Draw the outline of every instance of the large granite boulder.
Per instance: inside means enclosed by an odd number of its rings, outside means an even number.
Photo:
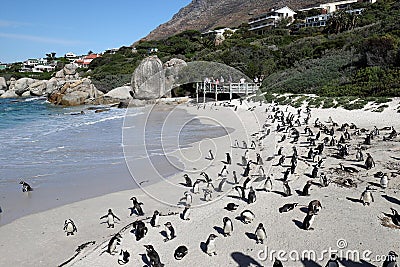
[[[157,99],[161,97],[165,94],[165,78],[162,61],[156,56],[151,56],[144,59],[136,69],[132,76],[131,83],[132,90],[134,94],[134,98],[137,99],[146,100]]]
[[[63,69],[58,71],[57,71],[55,75],[55,78],[60,78],[61,79],[65,78],[64,70]]]
[[[35,80],[31,78],[20,78],[22,79],[18,79],[15,83],[14,88],[15,93],[20,96],[25,92],[29,90],[29,86],[35,82]]]
[[[59,83],[57,78],[53,77],[50,80],[46,81],[46,92],[44,92],[48,95],[49,95],[58,88],[58,83]]]
[[[6,81],[4,77],[0,77],[0,90],[2,90],[6,91],[7,89],[7,85]]]
[[[8,82],[7,81],[8,87],[9,90],[14,90],[15,85],[16,81],[17,80],[13,77],[12,76]]]
[[[4,90],[0,90],[0,96],[4,94],[6,91]]]
[[[15,90],[11,89],[13,90],[8,90],[3,94],[0,96],[0,98],[15,98],[20,97],[16,94]]]
[[[65,75],[75,75],[76,73],[77,65],[72,63],[68,64],[66,64],[63,69]]]
[[[104,98],[109,98],[112,100],[120,101],[123,100],[131,99],[132,97],[130,93],[131,91],[132,90],[130,86],[124,86],[113,89],[104,95]]]
[[[30,90],[26,91],[20,96],[24,98],[31,97],[32,96],[30,91],[28,91]]]
[[[72,106],[83,105],[88,97],[89,95],[89,93],[80,91],[76,91],[72,92],[63,96],[60,102],[61,105],[68,106]]]
[[[42,80],[43,81],[38,81],[31,84],[29,87],[30,94],[33,96],[41,96],[45,93],[47,85],[47,82]]]
[[[167,93],[168,96],[170,96],[171,92],[172,89],[180,85],[181,85],[179,79],[179,73],[182,69],[183,68],[187,66],[187,64],[184,60],[175,58],[173,58],[165,63],[164,65],[165,77],[165,89]]]

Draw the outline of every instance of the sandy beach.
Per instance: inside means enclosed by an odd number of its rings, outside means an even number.
[[[387,255],[390,250],[400,252],[399,234],[400,227],[388,227],[381,224],[391,207],[400,211],[400,154],[399,137],[389,141],[383,141],[383,136],[388,136],[392,126],[398,131],[400,127],[400,113],[395,112],[400,100],[396,99],[391,105],[381,113],[361,110],[349,111],[342,109],[312,109],[308,125],[315,135],[318,131],[314,124],[316,119],[331,128],[330,118],[340,126],[345,123],[352,123],[369,131],[375,126],[380,129],[380,134],[373,139],[371,145],[365,145],[363,150],[373,156],[376,166],[369,170],[362,168],[363,162],[355,161],[355,148],[365,139],[365,133],[351,136],[351,140],[346,141],[350,146],[350,154],[345,159],[335,158],[337,148],[326,146],[322,156],[324,163],[320,169],[333,181],[326,187],[320,187],[318,178],[308,178],[315,163],[305,158],[309,149],[304,127],[305,107],[301,111],[300,141],[293,143],[289,133],[276,131],[279,121],[266,118],[274,113],[270,104],[249,103],[245,100],[241,106],[237,99],[232,102],[233,107],[208,103],[205,109],[186,104],[178,106],[207,124],[214,124],[230,129],[225,136],[204,140],[166,155],[166,160],[173,165],[177,157],[184,166],[172,166],[181,169],[179,173],[165,180],[161,173],[158,182],[150,185],[142,184],[141,188],[114,193],[78,202],[24,217],[0,228],[0,247],[1,253],[0,266],[114,266],[118,266],[118,254],[112,255],[106,252],[108,242],[118,231],[122,237],[118,250],[129,250],[130,256],[127,266],[149,266],[144,245],[152,244],[166,266],[272,266],[275,257],[280,258],[284,266],[325,266],[330,254],[324,250],[339,250],[337,254],[343,253],[342,266],[381,266],[383,262],[378,259],[380,255]],[[256,149],[248,149],[248,158],[256,162],[256,152],[261,154],[265,174],[272,177],[272,193],[261,190],[265,181],[256,182],[260,166],[252,165],[250,173],[257,198],[256,203],[248,204],[235,192],[232,172],[236,171],[241,185],[245,179],[242,175],[244,169],[241,158],[246,149],[233,147],[235,140],[241,145],[245,140],[249,148],[252,140],[256,141]],[[212,201],[203,201],[204,193],[193,194],[193,203],[189,222],[179,217],[185,207],[180,200],[190,188],[184,186],[183,174],[187,173],[193,181],[201,177],[199,172],[206,171],[216,188],[223,177],[218,176],[224,164],[226,151],[232,156],[232,164],[227,166],[227,181],[222,192],[212,191]],[[297,148],[299,159],[295,173],[288,179],[293,195],[283,197],[282,174],[290,164],[293,145]],[[319,199],[323,207],[315,218],[312,231],[302,230],[302,222],[307,213],[308,202]],[[144,220],[149,233],[141,240],[136,242],[131,225],[135,220]],[[219,237],[215,240],[217,255],[209,256],[204,251],[204,243],[212,232]],[[373,195],[375,201],[366,207],[359,201],[361,194],[368,185],[374,188]],[[111,208],[120,219],[113,230],[100,218]],[[131,215],[131,199],[134,195],[143,204],[144,216]],[[165,222],[171,222],[176,232],[176,238],[164,243],[163,231]],[[263,244],[256,244],[254,233],[259,223],[263,223],[267,236]],[[66,237],[63,227],[66,219],[73,219],[78,230],[75,235]],[[223,237],[223,217],[230,217],[235,229],[230,237]],[[389,185],[385,190],[379,186],[379,179],[373,176],[378,170],[389,175]],[[255,215],[255,221],[245,225],[240,219],[240,213],[244,210],[251,210]],[[181,245],[185,245],[189,252],[181,261],[174,260],[174,250]],[[159,228],[153,227],[148,223],[155,209],[162,214]],[[339,170],[339,163],[357,168],[359,172],[353,175]],[[310,196],[300,196],[296,190],[301,191],[308,180],[312,180]],[[288,203],[299,203],[291,212],[279,213],[278,208]],[[283,166],[276,166],[279,158],[276,154],[279,147],[283,147],[282,152],[287,158]],[[317,256],[293,260],[297,253],[301,256],[303,251],[313,251]],[[291,107],[279,106],[285,115],[297,114],[297,110]],[[145,173],[137,173],[131,169],[135,182],[146,180]],[[162,172],[158,165],[148,161],[149,173]],[[230,202],[238,204],[238,210],[231,212],[223,208]],[[340,183],[348,177],[358,186],[347,187]],[[343,256],[350,250],[362,255],[357,259]],[[270,134],[258,142],[264,124],[264,129],[270,129]],[[211,148],[215,158],[211,160],[207,158]],[[169,116],[164,123],[172,123],[173,116]],[[338,141],[342,132],[334,131]],[[203,182],[199,187],[204,190],[207,185]],[[326,136],[323,132],[318,143]],[[281,142],[284,133],[288,137]],[[127,160],[128,168],[133,167]]]

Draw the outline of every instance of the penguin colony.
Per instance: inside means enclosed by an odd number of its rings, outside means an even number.
[[[195,197],[205,202],[212,201],[215,194],[227,191],[232,198],[222,198],[226,203],[224,209],[219,212],[221,231],[214,232],[211,224],[209,233],[204,233],[204,239],[196,241],[202,245],[196,247],[192,244],[177,244],[175,251],[170,251],[175,260],[179,261],[190,256],[190,249],[200,249],[211,257],[218,255],[219,247],[223,248],[223,242],[217,239],[229,240],[232,235],[244,235],[235,231],[235,224],[241,223],[254,226],[252,237],[256,244],[268,244],[268,232],[275,231],[265,227],[263,222],[257,220],[260,216],[252,211],[252,206],[261,201],[259,197],[268,194],[278,194],[288,202],[280,207],[275,207],[284,221],[293,219],[286,216],[296,209],[302,209],[305,213],[303,218],[296,218],[298,230],[306,232],[325,226],[318,223],[318,217],[330,215],[324,213],[323,200],[313,199],[313,191],[321,188],[335,186],[352,188],[358,184],[354,174],[367,173],[372,176],[372,171],[376,170],[374,178],[377,182],[372,184],[365,183],[365,187],[355,199],[366,208],[373,205],[374,197],[380,197],[376,192],[390,188],[391,173],[380,173],[380,162],[375,162],[368,149],[377,142],[391,142],[398,139],[396,130],[392,127],[385,129],[360,129],[353,123],[345,123],[340,126],[331,118],[327,123],[313,117],[309,108],[292,113],[270,104],[265,111],[265,123],[259,131],[241,141],[235,140],[232,145],[233,150],[242,151],[242,156],[235,158],[232,152],[219,154],[215,151],[209,150],[205,160],[211,160],[218,165],[217,158],[224,158],[221,162],[221,172],[215,173],[183,174],[184,193],[182,198],[176,197],[183,207],[179,215],[183,223],[197,223],[189,220],[196,211],[191,208]],[[149,213],[144,211],[145,204],[132,197],[131,215],[137,216],[137,220],[132,223],[132,233],[137,242],[145,238],[149,231],[159,231],[160,225],[164,226],[162,233],[165,242],[172,242],[181,235],[190,235],[190,233],[179,232],[179,225],[175,228],[171,222],[164,219],[161,211],[154,210]],[[121,248],[122,235],[117,233],[109,240],[106,251],[111,255],[116,255],[116,262],[120,265],[127,264],[133,255],[127,247]],[[143,251],[147,258],[146,265],[157,267],[164,266],[162,256],[158,254],[157,247],[163,246],[163,242],[144,245]],[[263,151],[271,148],[264,148],[262,142],[272,132],[277,133],[277,151],[272,159],[263,158]],[[110,208],[107,214],[100,218],[111,230],[120,220]],[[389,218],[393,224],[400,227],[400,216],[397,210],[388,203]],[[77,228],[71,218],[64,222],[64,230],[68,237],[77,233]],[[396,266],[397,253],[391,250],[388,255],[390,260],[383,266]],[[295,179],[302,179],[304,187],[292,190],[290,183]],[[334,159],[339,160],[336,168],[325,169],[324,163]],[[297,173],[299,163],[309,166],[309,173]],[[333,254],[325,266],[338,266],[338,260]],[[21,180],[22,192],[32,191],[31,187],[25,182]],[[266,162],[273,160],[272,170],[262,167]],[[284,266],[283,262],[276,258],[272,266]],[[274,176],[278,168],[282,174],[279,178]],[[290,200],[296,193],[298,197],[296,202]],[[342,179],[333,180],[338,173]],[[242,167],[239,173],[237,168],[233,170],[238,165]],[[147,215],[151,215],[149,219],[141,218]],[[354,161],[362,163],[357,165],[351,163]],[[233,185],[231,189],[227,188],[229,184]]]

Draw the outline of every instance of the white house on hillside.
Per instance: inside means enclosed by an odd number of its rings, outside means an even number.
[[[262,34],[269,29],[276,26],[277,23],[282,19],[289,19],[294,20],[294,15],[297,13],[293,11],[293,10],[286,6],[278,9],[271,9],[268,13],[264,14],[254,17],[249,20],[250,31],[255,31],[258,33]]]

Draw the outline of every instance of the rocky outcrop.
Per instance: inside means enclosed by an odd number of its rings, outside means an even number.
[[[22,78],[20,79],[19,79],[15,82],[14,89],[13,89],[17,95],[22,96],[25,92],[29,90],[29,86],[35,82],[36,80],[29,78]]]
[[[0,98],[15,98],[19,97],[15,92],[15,90],[7,90],[5,93],[0,96]]]
[[[182,69],[183,68],[187,66],[187,64],[184,60],[175,58],[173,58],[165,63],[164,65],[165,77],[165,89],[167,93],[168,96],[170,96],[171,92],[172,89],[180,85],[178,80],[179,78],[179,73]]]
[[[4,90],[5,91],[7,90],[7,86],[6,79],[4,77],[0,77],[0,90]]]
[[[37,81],[33,83],[28,87],[31,96],[42,96],[46,90],[47,86],[47,82],[45,81]]]
[[[145,58],[136,69],[132,76],[131,85],[135,99],[145,100],[156,99],[162,97],[165,93],[165,77],[164,72],[163,65],[160,59],[156,56],[150,56],[152,57]]]
[[[133,98],[132,97],[130,93],[132,90],[133,89],[129,86],[122,86],[124,87],[119,87],[112,90],[107,93],[103,96],[106,100],[107,99],[118,101],[121,101],[129,99]]]
[[[74,91],[61,97],[59,104],[63,105],[64,106],[76,106],[84,104],[86,100],[89,96],[89,94],[88,92],[80,91]]]

